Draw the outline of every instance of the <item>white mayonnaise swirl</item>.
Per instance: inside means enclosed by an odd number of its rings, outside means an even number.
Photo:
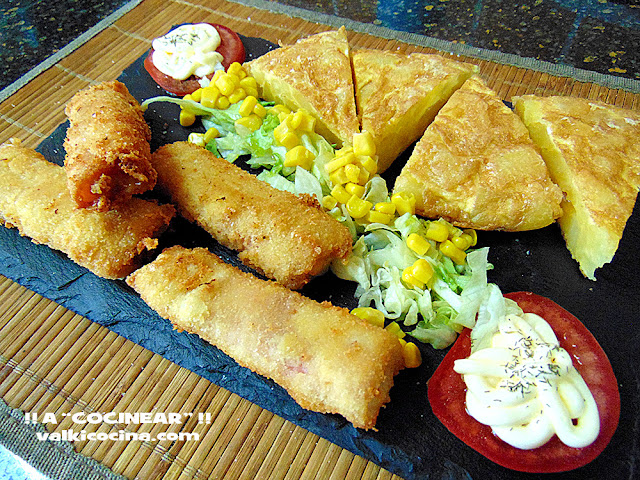
[[[546,321],[538,315],[526,313],[521,315],[509,314],[502,318],[485,347],[473,352],[468,358],[454,361],[454,370],[462,375],[467,386],[466,405],[468,413],[482,424],[489,425],[497,436],[510,445],[522,449],[532,449],[543,445],[555,435],[568,446],[578,448],[591,444],[599,434],[600,424],[598,409],[592,394],[582,377],[574,367],[567,351],[560,347],[554,332]]]
[[[154,51],[152,59],[156,68],[165,74],[179,80],[184,80],[193,75],[197,77],[203,77],[222,67],[221,63],[223,59],[222,55],[216,51],[220,44],[221,40],[218,32],[214,26],[204,23],[190,24],[180,26],[163,36],[153,40],[152,45]]]

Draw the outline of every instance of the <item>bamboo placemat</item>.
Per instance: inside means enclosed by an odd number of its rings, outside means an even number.
[[[396,477],[384,469],[274,415],[98,325],[0,276],[0,396],[9,406],[24,412],[53,413],[60,421],[48,429],[57,433],[73,427],[69,415],[76,412],[193,412],[193,418],[184,425],[143,424],[125,427],[127,431],[147,432],[154,436],[161,432],[199,434],[199,440],[132,441],[82,440],[73,442],[76,451],[126,477],[146,479],[259,478],[387,479]],[[121,71],[148,50],[152,39],[166,32],[175,23],[202,21],[224,24],[245,36],[260,37],[273,42],[290,43],[301,37],[338,26],[342,20],[322,17],[323,24],[295,16],[254,8],[250,5],[223,1],[213,4],[204,0],[145,0],[21,87],[0,104],[0,143],[17,136],[26,146],[35,147],[65,120],[64,107],[73,94],[91,84],[117,78]],[[483,76],[505,101],[523,93],[570,95],[603,100],[609,103],[635,109],[640,107],[640,94],[549,73],[547,68],[527,68],[464,55],[461,59],[478,65]],[[441,53],[433,48],[375,35],[374,31],[346,21],[352,46]],[[88,432],[110,433],[124,426],[101,423],[82,426]],[[209,414],[210,423],[198,423],[197,414]]]

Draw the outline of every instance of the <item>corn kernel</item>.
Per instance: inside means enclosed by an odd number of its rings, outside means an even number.
[[[394,204],[390,202],[378,202],[375,206],[376,211],[390,215],[394,215],[396,211],[396,208]]]
[[[466,229],[462,231],[471,237],[471,241],[470,246],[472,247],[476,245],[477,243],[477,232],[473,229]]]
[[[239,78],[243,78],[247,76],[246,72],[243,67],[239,62],[234,62],[228,67],[227,72],[228,74],[232,74],[237,76]]]
[[[338,202],[336,198],[331,195],[327,195],[322,198],[322,206],[327,210],[331,210],[337,206]]]
[[[225,96],[229,96],[236,88],[236,84],[233,79],[234,77],[237,78],[237,77],[227,74],[226,75],[222,75],[216,80],[214,84],[219,90],[221,94]]]
[[[412,194],[408,194],[401,192],[399,193],[394,193],[391,197],[391,201],[396,206],[396,210],[399,216],[408,213],[413,215],[415,212],[415,196]]]
[[[290,124],[294,129],[303,131],[310,132],[314,131],[315,125],[315,119],[306,111],[301,109],[295,112],[289,119]]]
[[[205,143],[207,144],[214,139],[219,137],[221,135],[216,127],[211,127],[205,132],[204,137]]]
[[[345,173],[346,176],[349,181],[353,183],[358,183],[359,178],[360,174],[360,167],[354,164],[350,163],[350,164],[345,165],[344,169]]]
[[[283,123],[274,129],[274,137],[277,143],[285,147],[288,151],[292,149],[300,144],[299,137],[295,133],[291,131],[286,123]]]
[[[462,234],[455,236],[451,238],[452,243],[458,248],[463,251],[466,251],[471,245],[472,239],[470,235],[463,233]]]
[[[460,264],[464,264],[466,257],[466,253],[457,247],[449,240],[446,240],[440,244],[439,248],[442,253],[446,256],[452,259],[455,263]]]
[[[372,175],[377,172],[377,160],[370,156],[358,156],[357,159],[361,166],[365,169]]]
[[[242,87],[245,91],[248,96],[250,95],[255,97],[257,98],[261,97],[259,95],[258,89],[256,88],[246,87]]]
[[[265,107],[262,104],[258,103],[254,106],[253,111],[253,113],[260,117],[260,118],[264,118],[265,117],[267,112]]]
[[[374,308],[370,307],[358,307],[351,310],[352,314],[357,316],[360,318],[365,320],[374,325],[378,326],[382,328],[384,327],[385,318],[384,314],[380,311]]]
[[[325,164],[325,169],[329,174],[340,168],[352,163],[355,161],[355,156],[351,155],[342,155],[338,156],[336,151],[336,157],[330,161]]]
[[[187,141],[194,144],[201,146],[205,146],[204,135],[205,134],[193,132],[189,134]]]
[[[416,233],[411,233],[407,238],[406,242],[408,247],[419,255],[425,255],[430,248],[430,244],[425,238],[420,235]]]
[[[345,186],[345,190],[351,194],[360,197],[361,199],[365,192],[365,187],[356,183],[348,182]]]
[[[246,98],[246,92],[241,87],[237,87],[228,97],[230,103],[233,104],[237,103],[245,98]]]
[[[407,368],[416,368],[420,366],[422,362],[421,354],[419,349],[415,343],[411,342],[406,342],[403,346],[403,356],[406,369]]]
[[[338,157],[339,157],[343,155],[352,154],[353,152],[353,147],[352,147],[348,145],[347,146],[343,146],[343,147],[337,150],[336,149],[335,156]]]
[[[400,326],[397,322],[393,321],[386,326],[385,329],[397,336],[397,337],[401,339],[405,337],[406,333],[402,330]]]
[[[215,71],[213,76],[211,79],[211,84],[213,84],[220,78],[225,75],[226,72],[224,70],[220,69]]]
[[[373,205],[371,202],[362,199],[355,195],[352,195],[346,203],[346,207],[348,212],[353,218],[358,219],[364,217],[371,209]]]
[[[198,88],[198,89],[191,93],[191,99],[196,102],[200,102],[201,100],[201,96],[203,88]]]
[[[402,273],[401,278],[406,284],[422,289],[426,286],[416,278],[413,274],[413,265],[404,269]]]
[[[379,223],[387,225],[391,222],[393,216],[391,215],[374,210],[370,210],[367,215],[367,220],[371,223]]]
[[[359,170],[358,183],[361,185],[365,185],[369,179],[369,173],[366,169],[362,168],[359,168]]]
[[[354,153],[357,155],[375,156],[376,152],[376,148],[374,140],[372,135],[367,131],[362,131],[364,132],[353,134],[353,145]]]
[[[252,132],[258,130],[262,124],[262,120],[257,116],[252,114],[246,117],[242,117],[235,121],[234,124],[237,131],[239,126],[240,129],[245,128]]]
[[[349,200],[351,198],[351,194],[350,194],[346,191],[342,185],[337,184],[333,188],[331,192],[332,196],[337,199],[337,201],[343,204],[346,204]]]
[[[241,116],[245,117],[250,115],[254,111],[254,107],[258,104],[257,98],[252,96],[246,96],[239,108],[238,112]]]
[[[282,113],[286,114],[290,114],[290,110],[288,108],[281,104],[276,104],[269,109],[268,112],[274,115],[278,115]]]
[[[286,152],[285,156],[284,165],[286,167],[300,166],[308,170],[312,167],[313,161],[315,157],[313,153],[303,146],[299,145]]]
[[[216,102],[220,95],[218,88],[213,85],[210,85],[202,89],[200,102],[204,107],[211,108],[215,108]]]
[[[448,239],[449,232],[447,227],[444,223],[435,221],[436,222],[430,222],[426,233],[426,237],[437,242],[443,242]]]
[[[249,89],[257,90],[257,83],[254,77],[250,76],[243,77],[240,81],[239,85],[246,90]]]
[[[224,96],[220,96],[216,101],[215,108],[222,110],[223,110],[227,109],[230,105],[228,98]]]
[[[179,122],[181,126],[183,126],[187,127],[192,125],[195,123],[196,117],[192,112],[183,109],[180,111],[179,118]]]
[[[342,167],[337,170],[333,172],[329,175],[330,181],[335,185],[342,185],[348,183],[348,179],[345,173],[344,167]]]
[[[430,283],[433,278],[434,270],[431,264],[427,260],[423,259],[419,259],[411,266],[411,272],[414,278],[426,285]]]

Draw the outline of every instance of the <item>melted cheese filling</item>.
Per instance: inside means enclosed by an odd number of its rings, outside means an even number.
[[[576,448],[584,447],[592,443],[598,435],[600,427],[599,415],[593,395],[579,373],[574,367],[570,356],[567,351],[561,348],[553,331],[547,322],[538,315],[526,313],[521,316],[508,315],[500,321],[498,331],[494,332],[488,347],[475,351],[468,358],[455,361],[454,370],[462,375],[467,386],[466,403],[468,413],[482,424],[489,425],[497,436],[510,445],[522,449],[532,449],[543,445],[555,435],[566,445]]]
[[[154,52],[152,58],[155,67],[164,74],[179,80],[184,80],[193,75],[197,77],[204,77],[221,68],[223,56],[216,51],[221,42],[219,34],[215,27],[205,23],[191,24],[180,26],[163,36],[153,40],[152,45]]]

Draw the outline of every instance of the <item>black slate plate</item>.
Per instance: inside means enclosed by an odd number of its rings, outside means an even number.
[[[0,273],[146,348],[271,411],[407,479],[526,479],[535,477],[499,467],[469,448],[448,432],[433,415],[427,399],[427,381],[446,352],[422,345],[423,364],[419,369],[401,371],[391,392],[391,403],[381,411],[375,432],[364,432],[356,429],[339,416],[318,414],[301,409],[282,388],[236,364],[232,359],[193,335],[175,332],[167,322],[154,313],[124,282],[101,279],[70,261],[64,255],[19,236],[15,230],[2,228],[0,232]],[[640,213],[636,206],[614,261],[597,272],[598,282],[592,282],[583,277],[566,249],[558,227],[554,225],[534,232],[518,233],[481,232],[478,244],[490,247],[490,261],[495,267],[489,273],[489,280],[500,286],[503,292],[525,290],[549,297],[579,317],[599,341],[609,356],[620,385],[622,408],[620,425],[610,445],[601,456],[589,465],[573,472],[544,476],[548,479],[577,479],[594,478],[629,479],[637,476],[635,463],[639,460],[640,384],[638,373],[640,328],[635,322],[640,313],[638,258],[635,248],[640,242]],[[152,150],[167,142],[186,139],[189,131],[177,125],[178,106],[153,103],[145,115],[153,131]],[[231,263],[241,266],[234,253],[219,245],[200,229],[177,218],[161,240],[162,245],[206,246]],[[311,282],[302,292],[309,297],[348,307],[355,306],[353,284],[338,279],[330,273]],[[139,101],[163,93],[145,72],[142,57],[123,72],[120,78]],[[63,124],[38,147],[48,160],[62,164],[64,160],[63,142],[67,126]],[[250,60],[276,46],[261,39],[242,37]],[[406,152],[384,176],[393,180],[408,157]]]

